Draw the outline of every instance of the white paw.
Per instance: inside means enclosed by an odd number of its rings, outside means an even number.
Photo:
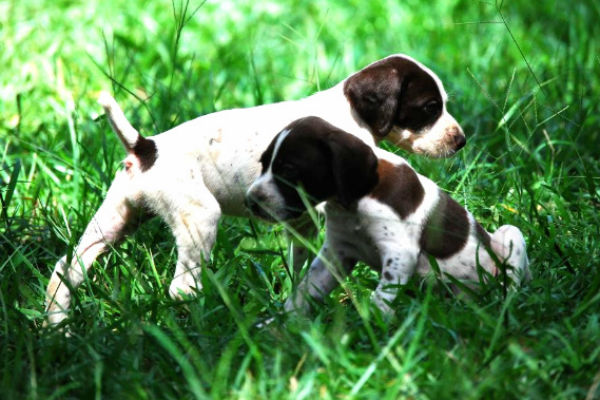
[[[389,317],[394,315],[394,310],[389,306],[388,301],[392,301],[386,299],[382,296],[380,295],[378,291],[375,291],[372,295],[371,299],[372,301],[382,313],[384,316],[388,316]]]
[[[202,291],[202,286],[201,282],[188,282],[184,279],[175,279],[171,284],[169,288],[169,294],[172,299],[177,300],[182,300],[188,297],[195,297],[198,291]]]
[[[508,273],[511,279],[517,284],[523,281],[531,280],[531,275],[529,269],[529,262],[527,254],[525,240],[522,233],[517,227],[510,225],[502,225],[492,236],[492,247],[500,243],[502,247],[503,261],[515,268]]]

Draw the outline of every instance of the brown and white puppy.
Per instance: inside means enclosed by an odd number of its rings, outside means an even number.
[[[407,150],[435,157],[449,156],[464,146],[465,138],[461,128],[446,109],[447,95],[438,77],[430,70],[412,58],[402,55],[393,55],[368,66],[329,89],[300,100],[284,102],[243,109],[226,110],[199,117],[158,135],[144,138],[130,125],[117,103],[108,95],[104,95],[100,100],[110,121],[126,149],[125,169],[118,172],[102,204],[88,225],[72,254],[65,256],[56,264],[47,289],[47,305],[49,321],[56,324],[65,318],[70,304],[70,288],[78,288],[94,260],[128,232],[140,208],[159,215],[167,224],[175,236],[178,254],[175,276],[169,288],[171,297],[194,293],[201,288],[199,267],[209,258],[216,234],[217,224],[222,214],[238,216],[248,215],[243,201],[248,187],[260,174],[260,156],[275,134],[292,121],[305,116],[316,115],[343,129],[373,147],[380,138],[388,137]]]
[[[434,256],[441,271],[463,281],[479,281],[477,263],[492,276],[497,275],[499,269],[489,252],[493,252],[501,263],[509,264],[508,275],[514,281],[529,276],[528,263],[524,238],[519,229],[509,225],[502,226],[490,236],[472,216],[429,179],[415,172],[404,159],[378,148],[373,149],[357,139],[317,117],[308,117],[293,122],[278,134],[261,157],[263,172],[247,192],[249,208],[257,215],[269,220],[284,220],[293,218],[303,212],[307,201],[313,205],[326,200],[326,238],[323,246],[294,295],[286,303],[286,310],[307,308],[307,297],[320,298],[330,292],[337,283],[332,265],[342,265],[342,271],[348,272],[359,260],[381,270],[381,280],[373,296],[376,305],[386,313],[392,312],[388,304],[396,297],[398,285],[404,285],[414,273],[424,275],[432,271],[428,256]]]

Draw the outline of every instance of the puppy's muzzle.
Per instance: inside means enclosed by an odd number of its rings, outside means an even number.
[[[259,190],[252,190],[247,193],[244,200],[245,205],[252,215],[253,215],[268,221],[274,220],[272,216],[265,208],[268,201],[268,196]]]

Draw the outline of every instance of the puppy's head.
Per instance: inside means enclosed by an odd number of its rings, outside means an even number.
[[[414,59],[404,55],[395,55],[373,63],[347,79],[344,85],[344,92],[354,111],[376,137],[388,139],[398,146],[415,153],[423,154],[433,157],[446,157],[452,155],[465,145],[466,140],[461,127],[446,109],[447,95],[441,82],[437,75]]]
[[[377,160],[372,150],[364,142],[316,117],[307,117],[294,121],[275,137],[261,157],[262,171],[261,175],[250,187],[246,195],[247,206],[254,214],[268,220],[286,220],[298,217],[307,209],[299,191],[304,192],[306,200],[314,205],[322,201],[334,198],[345,207],[367,194],[377,183]]]

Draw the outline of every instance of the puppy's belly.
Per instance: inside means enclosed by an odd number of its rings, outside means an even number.
[[[467,281],[479,281],[479,276],[477,270],[478,264],[488,272],[493,274],[493,263],[489,255],[483,246],[479,245],[475,238],[470,237],[470,239],[461,251],[445,259],[436,259],[438,266],[443,274],[447,274],[452,276],[457,279]],[[432,272],[432,268],[429,260],[429,256],[425,252],[420,254],[416,273],[422,276],[426,276]]]
[[[260,164],[257,161],[253,162],[245,162],[233,165],[228,168],[205,168],[203,175],[206,186],[213,195],[219,204],[223,213],[232,216],[248,216],[249,214],[244,204],[245,196],[250,184],[260,175]]]

